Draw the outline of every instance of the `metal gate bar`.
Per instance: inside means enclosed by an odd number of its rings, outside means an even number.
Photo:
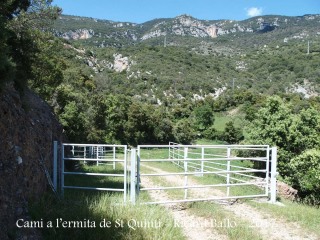
[[[183,145],[172,143],[168,145],[139,145],[137,151],[137,172],[136,177],[137,187],[137,194],[141,191],[164,190],[185,189],[185,199],[179,199],[170,201],[158,202],[147,202],[147,204],[160,203],[176,203],[181,202],[204,201],[241,198],[268,197],[270,193],[270,202],[276,202],[276,194],[276,148],[271,148],[267,145]],[[159,187],[148,187],[144,188],[139,185],[140,178],[147,177],[153,177],[155,176],[159,177],[172,176],[185,176],[185,186]],[[140,173],[139,167],[141,163],[149,163],[152,162],[171,162],[185,170],[183,172],[155,173]],[[227,191],[226,196],[220,197],[213,197],[193,199],[187,199],[187,193],[188,189],[197,188],[207,188],[209,187],[226,187]],[[188,185],[188,176],[201,176],[213,174],[226,178],[226,183],[201,185]],[[230,187],[235,186],[248,186],[250,185],[261,187],[265,189],[263,194],[254,194],[242,196],[230,196]],[[168,149],[168,158],[148,158],[140,156],[143,149]],[[244,150],[265,152],[264,157],[255,157],[251,156],[247,157],[238,157],[231,154],[235,150],[245,151]],[[235,161],[265,162],[265,169],[257,169],[246,167],[231,164]],[[226,155],[204,153],[209,149],[226,149]],[[259,173],[265,176],[261,182],[251,182],[247,179],[261,180],[261,178],[254,175],[247,175],[250,173]],[[192,149],[201,150],[201,152],[192,152]],[[272,172],[270,174],[269,170],[270,160]],[[231,179],[237,182],[231,184]],[[272,152],[272,157],[270,158],[270,149]],[[225,161],[226,163],[216,162],[218,161]],[[271,183],[268,182],[270,177]]]
[[[64,189],[70,189],[93,190],[103,191],[118,192],[123,192],[123,199],[126,203],[128,193],[127,184],[127,146],[125,145],[117,145],[95,144],[77,144],[70,143],[66,144],[61,144],[61,165],[60,180],[60,190],[62,198],[64,194]],[[110,177],[116,177],[123,178],[123,188],[93,187],[95,186],[69,186],[65,185],[65,175],[97,176]],[[83,163],[92,162],[97,162],[97,166],[101,163],[111,163],[111,164],[115,170],[115,163],[117,162],[122,163],[123,167],[123,174],[113,173],[101,173],[83,172],[65,171],[65,163],[68,161],[83,161]],[[121,159],[116,158],[116,152],[118,148],[118,150],[122,149],[121,154],[123,154]],[[55,173],[54,174],[54,179],[57,178],[57,169],[54,169]],[[70,154],[66,155],[66,148],[68,147],[72,148],[67,152]],[[107,153],[112,153],[112,157],[108,158]],[[112,149],[111,151],[105,149]],[[57,144],[55,142],[54,146]]]

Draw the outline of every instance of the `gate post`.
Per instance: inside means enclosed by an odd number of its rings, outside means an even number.
[[[227,186],[227,195],[229,198],[230,192],[230,172],[231,168],[230,163],[230,159],[229,159],[231,156],[231,149],[229,146],[227,149],[227,159],[228,157],[227,162],[227,176],[226,180],[228,185]]]
[[[277,147],[272,147],[271,165],[271,175],[270,196],[270,202],[272,203],[276,203],[276,195],[277,189],[276,185],[277,169]]]
[[[64,152],[64,146],[65,145],[61,144],[61,178],[60,176],[61,184],[61,196],[63,199],[64,195],[64,172],[65,164],[64,157],[65,159]]]
[[[58,170],[57,172],[58,168],[57,170],[58,162],[58,143],[59,142],[55,141],[53,143],[53,183],[54,189],[57,193],[57,178]]]
[[[204,169],[204,157],[205,159],[204,152],[205,154],[204,150],[204,147],[202,147],[201,150],[201,176],[205,176],[203,175]]]
[[[117,147],[113,146],[113,161],[114,159],[113,164],[113,170],[117,169],[116,168],[116,161],[115,163],[116,155],[116,148]]]
[[[131,149],[131,158],[130,165],[131,169],[130,169],[131,174],[130,187],[130,199],[131,203],[135,205],[136,201],[136,183],[137,185],[136,178],[136,149]]]
[[[136,155],[135,153],[136,159],[135,157],[136,161],[136,170],[137,168],[136,173],[136,192],[137,196],[139,196],[140,190],[140,181],[141,183],[140,176],[140,147],[139,145],[137,150],[136,151]]]
[[[187,160],[188,156],[188,149],[186,146],[184,149],[184,170],[186,174],[188,171],[188,164]],[[187,199],[188,187],[187,189],[188,181],[188,175],[185,174],[185,193],[184,198]]]
[[[126,204],[128,191],[127,187],[128,183],[127,176],[128,178],[127,161],[128,161],[127,156],[128,151],[127,150],[127,146],[124,146],[124,162],[123,160],[124,166],[124,204]],[[115,158],[114,159],[115,161]]]

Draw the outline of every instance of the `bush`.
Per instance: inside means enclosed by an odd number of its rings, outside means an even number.
[[[242,140],[245,138],[244,137],[241,129],[235,127],[233,122],[231,121],[230,121],[226,123],[226,126],[222,136],[222,139],[220,140],[223,140],[229,143],[229,144],[233,144],[238,143]]]
[[[210,127],[206,129],[203,133],[203,135],[206,139],[213,140],[223,140],[223,134],[224,136],[223,132],[219,131],[214,128],[214,126],[210,126]]]
[[[300,196],[304,198],[305,201],[312,204],[320,204],[320,150],[315,149],[311,149],[304,152],[290,161],[289,167],[291,171],[295,173],[292,178],[293,186],[298,189]]]
[[[196,137],[196,133],[195,133],[190,120],[186,119],[181,119],[183,120],[179,120],[175,125],[173,129],[173,131],[175,139],[178,143],[187,144],[191,143]]]

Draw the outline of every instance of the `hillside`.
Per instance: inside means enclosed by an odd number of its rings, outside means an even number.
[[[257,17],[241,21],[224,20],[206,21],[199,20],[187,15],[183,15],[172,19],[157,19],[141,24],[115,22],[89,18],[70,16],[61,16],[54,24],[54,33],[76,48],[73,54],[77,61],[90,67],[92,76],[99,89],[108,89],[109,93],[117,92],[120,88],[127,94],[149,99],[155,102],[162,101],[171,95],[197,99],[210,95],[216,97],[224,91],[233,87],[241,89],[251,89],[256,92],[272,94],[279,92],[299,92],[308,97],[318,95],[319,90],[320,34],[319,24],[320,15],[307,15],[300,17],[272,16]]]

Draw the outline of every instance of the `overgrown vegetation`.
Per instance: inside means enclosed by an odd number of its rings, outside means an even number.
[[[31,205],[31,213],[35,221],[41,221],[44,226],[42,232],[45,239],[65,239],[67,235],[71,239],[124,239],[133,239],[137,240],[144,239],[185,239],[180,227],[176,227],[173,219],[163,206],[147,205],[141,205],[138,203],[134,206],[130,204],[124,205],[120,196],[107,194],[87,194],[79,192],[73,195],[75,198],[68,198],[62,201],[58,201],[49,196],[43,197],[38,203]],[[46,227],[51,223],[53,227]]]
[[[319,204],[319,188],[320,184],[319,173],[319,168],[320,160],[318,150],[320,142],[320,116],[319,111],[312,107],[303,108],[295,112],[291,104],[286,102],[279,97],[270,97],[262,108],[256,114],[254,119],[248,127],[248,136],[245,142],[255,144],[267,144],[278,147],[278,170],[281,177],[299,191],[300,196],[305,198],[308,202],[315,204]]]

